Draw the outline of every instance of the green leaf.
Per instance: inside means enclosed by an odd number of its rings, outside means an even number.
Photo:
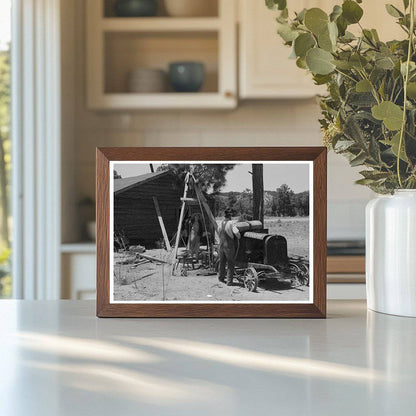
[[[362,69],[366,66],[368,62],[365,57],[357,53],[355,53],[350,57],[349,61],[353,67],[358,69]]]
[[[379,104],[372,107],[372,114],[375,119],[383,121],[387,129],[394,131],[401,129],[403,115],[403,111],[400,106],[397,105],[390,101],[384,101]]]
[[[328,16],[322,9],[316,8],[312,8],[307,10],[305,15],[304,22],[305,25],[313,34],[318,35],[327,31]]]
[[[265,0],[266,5],[269,9],[274,10],[283,10],[286,8],[287,4],[286,0]]]
[[[398,133],[394,135],[390,141],[386,140],[380,141],[384,144],[391,147],[391,150],[396,157],[398,157],[399,152],[400,138],[400,132],[398,132]],[[400,159],[406,162],[410,162],[409,161],[406,155],[404,147],[404,143],[402,143],[402,148],[400,153]]]
[[[372,179],[360,179],[355,181],[355,184],[362,185],[366,185],[364,186],[372,184],[375,181]]]
[[[334,148],[335,151],[340,153],[345,151],[355,144],[355,142],[350,140],[338,140],[335,145]]]
[[[390,4],[386,4],[385,6],[388,13],[392,16],[396,18],[402,17],[404,16],[402,12],[394,6]]]
[[[376,59],[375,64],[377,67],[386,70],[393,70],[395,65],[395,63],[392,58],[393,57],[381,57],[383,58]]]
[[[400,71],[403,77],[407,76],[406,75],[406,66],[407,66],[406,62],[402,62],[400,66]],[[411,73],[416,70],[416,64],[414,62],[410,61],[409,64],[409,73]]]
[[[411,99],[416,100],[416,82],[411,82],[407,84],[407,97]]]
[[[353,167],[359,166],[365,163],[367,158],[367,155],[363,152],[351,160],[350,161],[350,165]]]
[[[326,51],[331,52],[334,50],[334,45],[331,40],[330,36],[328,32],[326,32],[318,35],[318,44],[320,48]]]
[[[297,37],[294,43],[294,50],[296,54],[296,56],[301,57],[305,57],[307,52],[312,48],[315,46],[315,41],[313,37],[310,33],[303,33]]]
[[[370,155],[373,159],[376,164],[379,164],[381,160],[380,149],[377,140],[373,137],[370,138],[369,147],[369,151]]]
[[[348,31],[346,31],[343,36],[342,36],[340,40],[343,42],[347,43],[352,41],[356,39],[356,36],[350,32]]]
[[[316,85],[323,85],[327,83],[331,80],[331,76],[329,75],[323,75],[315,74],[313,78],[314,80]]]
[[[342,70],[349,70],[353,67],[352,66],[349,61],[345,60],[334,60],[333,62],[337,68],[341,69]]]
[[[342,7],[338,5],[335,5],[333,8],[333,10],[329,17],[331,22],[335,22],[342,14]]]
[[[407,9],[409,6],[409,0],[403,0],[403,4],[405,9]]]
[[[295,20],[300,21],[298,22],[303,22],[304,20],[307,9],[304,8],[301,12],[297,13],[296,16]]]
[[[278,33],[286,43],[294,40],[298,37],[299,33],[298,31],[292,29],[292,27],[288,24],[278,24],[278,28],[277,31]]]
[[[371,32],[373,36],[373,39],[377,42],[379,42],[380,41],[377,30],[375,29],[371,29]]]
[[[305,57],[299,57],[296,61],[296,63],[297,67],[298,67],[302,69],[307,69],[306,61]]]
[[[344,36],[345,35],[348,24],[345,18],[341,15],[336,21],[337,26],[340,36]]]
[[[342,15],[346,20],[349,24],[351,24],[358,23],[363,15],[363,10],[355,1],[351,0],[345,0],[342,6],[343,11]]]
[[[372,170],[366,170],[368,171],[364,171],[358,172],[367,179],[378,180],[387,178],[391,176],[391,173],[389,172],[383,172]]]
[[[335,65],[332,63],[333,59],[332,54],[322,49],[318,48],[313,48],[308,51],[306,55],[306,62],[309,69],[313,74],[326,75],[330,73],[335,69]]]
[[[356,91],[359,92],[371,92],[372,88],[371,82],[365,79],[360,81],[356,84]]]

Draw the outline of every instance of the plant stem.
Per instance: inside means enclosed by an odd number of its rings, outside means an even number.
[[[400,188],[403,188],[400,170],[400,159],[402,152],[406,122],[407,95],[407,86],[409,78],[409,70],[413,47],[414,25],[414,6],[415,0],[410,0],[410,27],[409,34],[408,51],[406,63],[406,70],[404,78],[404,88],[403,86],[404,94],[404,105],[402,121],[398,151],[397,160],[397,172],[398,180]]]
[[[337,68],[335,68],[335,71],[343,75],[351,80],[356,83],[357,83],[357,80],[347,74],[343,72]]]

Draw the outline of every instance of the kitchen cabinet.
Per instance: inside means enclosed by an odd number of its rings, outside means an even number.
[[[272,99],[305,98],[312,97],[326,90],[322,87],[315,86],[310,75],[304,70],[297,67],[295,61],[289,58],[291,50],[283,42],[276,32],[277,26],[275,18],[279,12],[268,10],[263,1],[239,0],[239,94],[241,99]],[[364,15],[361,23],[365,28],[377,28],[381,40],[387,40],[395,38],[403,38],[404,34],[385,9],[384,4],[374,1],[368,1],[361,4],[364,10]],[[336,0],[293,0],[288,2],[290,12],[299,11],[304,8],[319,7],[327,12],[331,11],[334,4],[342,3]],[[403,5],[401,0],[395,0],[391,2],[401,9]],[[348,27],[353,33],[359,31],[358,25]]]
[[[106,0],[88,0],[86,4],[87,9],[87,46],[86,50],[87,74],[87,104],[89,109],[187,109],[234,108],[237,104],[237,78],[236,9],[234,0],[207,0],[217,3],[218,12],[216,16],[198,17],[170,17],[162,13],[155,17],[115,17],[113,11],[114,2]],[[197,61],[205,64],[206,78],[201,91],[192,93],[178,93],[168,88],[163,92],[153,93],[144,93],[128,92],[127,79],[132,71],[145,68],[168,71],[169,63],[176,61]]]
[[[297,67],[295,61],[289,58],[290,48],[284,45],[281,39],[276,32],[277,27],[275,18],[279,12],[268,10],[263,1],[239,0],[239,94],[242,99],[306,98],[315,96],[319,90],[313,83],[311,76],[301,69]],[[304,0],[294,0],[289,3],[290,10],[301,10],[306,7],[321,6],[318,1]]]

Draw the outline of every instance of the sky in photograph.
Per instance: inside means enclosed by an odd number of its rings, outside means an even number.
[[[11,34],[11,17],[10,13],[11,5],[11,0],[0,0],[0,50],[6,48],[7,44],[10,40]]]
[[[309,189],[309,164],[304,164],[285,163],[283,164],[264,164],[263,172],[264,174],[264,189],[267,191],[274,191],[283,184],[287,184],[295,193],[303,192]],[[251,164],[242,164],[234,166],[234,169],[227,173],[227,184],[220,190],[223,192],[235,191],[240,192],[247,188],[252,189],[252,178],[250,173],[252,168]],[[149,164],[136,164],[127,163],[123,164],[114,164],[115,169],[123,178],[126,177],[136,176],[150,172],[150,168]],[[155,171],[159,165],[154,163]]]

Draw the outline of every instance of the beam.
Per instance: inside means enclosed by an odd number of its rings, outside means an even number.
[[[158,218],[159,223],[161,228],[162,234],[165,242],[166,248],[170,252],[172,247],[171,247],[170,243],[163,220],[158,202],[157,197],[153,197],[153,200]]]

